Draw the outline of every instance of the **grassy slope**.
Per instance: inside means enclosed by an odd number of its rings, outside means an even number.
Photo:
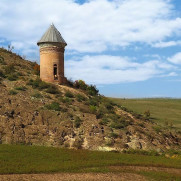
[[[109,152],[88,151],[82,150],[71,150],[58,148],[48,147],[31,146],[11,145],[0,145],[0,174],[27,173],[43,173],[66,172],[111,172],[120,173],[125,170],[116,170],[108,166],[134,165],[145,166],[152,166],[174,168],[181,168],[180,158],[174,159],[166,158],[162,156],[153,156],[125,154]],[[157,173],[153,173],[155,174],[154,178],[169,178],[174,176],[171,173],[169,177],[167,173]],[[154,177],[153,176],[150,171],[136,172],[133,170],[126,171],[136,173],[150,177]]]
[[[178,128],[181,128],[181,99],[125,99],[111,98],[113,101],[121,105],[138,113],[143,114],[146,110],[150,110],[151,115],[158,123],[165,124],[166,121],[171,122],[173,122],[173,125]]]

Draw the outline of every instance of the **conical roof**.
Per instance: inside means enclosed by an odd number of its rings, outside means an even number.
[[[67,44],[63,38],[60,33],[53,24],[52,24],[45,33],[42,37],[37,43],[37,45],[41,44],[42,43],[61,43],[65,45],[66,46]]]

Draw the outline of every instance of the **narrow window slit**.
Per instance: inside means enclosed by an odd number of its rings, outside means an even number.
[[[57,72],[58,74],[57,69],[57,64],[54,64],[54,68],[53,66],[54,70],[54,80],[58,80],[58,76]]]

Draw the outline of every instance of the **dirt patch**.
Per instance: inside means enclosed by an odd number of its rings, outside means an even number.
[[[0,181],[129,181],[145,181],[146,179],[142,176],[135,174],[126,173],[116,174],[99,174],[85,173],[69,174],[65,173],[67,174],[20,174],[14,175],[0,175]]]

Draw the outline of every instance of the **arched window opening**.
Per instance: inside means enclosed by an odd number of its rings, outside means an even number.
[[[54,80],[58,80],[58,75],[57,68],[57,64],[54,64],[54,68],[53,66],[54,70]]]

